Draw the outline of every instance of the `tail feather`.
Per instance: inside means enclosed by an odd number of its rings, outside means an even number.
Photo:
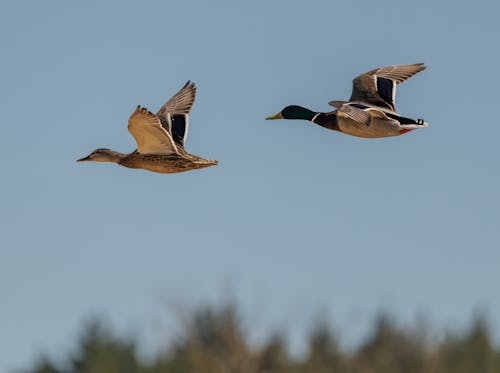
[[[417,121],[412,121],[412,123],[408,123],[402,122],[401,125],[403,128],[408,129],[414,129],[426,127],[428,126],[428,123],[426,122],[422,119],[417,119]]]
[[[429,126],[427,125],[429,124],[422,119],[412,120],[414,119],[412,119],[389,113],[385,113],[385,114],[393,119],[397,120],[403,128],[408,129],[415,129],[425,127]]]

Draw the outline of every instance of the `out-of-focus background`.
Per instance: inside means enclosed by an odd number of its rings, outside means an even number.
[[[498,141],[500,128],[497,117],[500,55],[498,48],[500,5],[498,1],[343,2],[321,1],[243,1],[105,2],[30,1],[4,2],[0,14],[1,67],[0,72],[1,131],[0,371],[77,372],[123,372],[132,367],[153,371],[236,371],[236,365],[254,371],[331,371],[333,362],[304,367],[313,351],[330,351],[345,369],[375,371],[403,356],[399,369],[408,372],[419,366],[440,371],[498,371],[500,255],[498,232],[500,225]],[[352,78],[377,66],[424,62],[429,68],[398,87],[397,110],[404,116],[425,119],[431,126],[396,138],[368,140],[346,136],[303,121],[264,121],[290,103],[321,111],[329,111],[328,100],[349,98]],[[77,164],[75,160],[102,146],[127,153],[136,146],[126,127],[129,115],[139,103],[154,112],[190,78],[199,86],[187,144],[189,152],[220,161],[219,166],[177,175],[163,175],[98,163]],[[119,362],[112,349],[123,352],[124,366],[89,365],[90,351]],[[227,362],[234,356],[235,365],[211,366],[217,359]],[[466,359],[460,369],[444,363]],[[492,364],[478,370],[478,363]]]

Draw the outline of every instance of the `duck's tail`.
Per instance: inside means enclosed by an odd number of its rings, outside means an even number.
[[[411,130],[421,128],[429,126],[427,125],[429,124],[422,119],[417,119],[416,121],[412,120],[409,121],[411,122],[401,122],[401,127],[403,127],[405,129]]]
[[[429,126],[427,125],[429,124],[422,119],[413,120],[415,119],[408,118],[393,114],[388,113],[384,113],[388,116],[393,119],[397,120],[404,129],[411,130],[425,127]]]

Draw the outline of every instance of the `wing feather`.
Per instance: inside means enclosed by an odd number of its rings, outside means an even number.
[[[353,107],[348,104],[346,104],[341,106],[338,110],[339,114],[355,121],[362,124],[369,125],[371,120],[369,112],[365,110],[359,108]]]
[[[331,101],[327,103],[331,106],[337,107],[335,108],[339,109],[347,102],[345,101],[333,100],[335,101]]]
[[[137,144],[137,152],[145,154],[178,154],[178,150],[169,133],[163,128],[159,118],[155,115],[144,108],[138,106],[129,118],[128,129],[135,139]]]
[[[395,99],[396,85],[405,81],[426,68],[421,62],[417,64],[399,65],[388,66],[375,69],[365,73],[357,77],[353,80],[353,89],[350,101],[359,102],[363,102],[378,106],[385,107],[395,111]]]
[[[195,100],[196,92],[196,88],[194,83],[188,81],[173,97],[162,106],[156,115],[160,118],[166,113],[170,113],[171,115],[180,114],[189,114]]]
[[[194,83],[188,81],[169,101],[162,106],[156,115],[160,120],[162,125],[174,140],[177,145],[183,147],[188,134],[188,119],[189,113],[194,103],[196,94],[196,87]]]

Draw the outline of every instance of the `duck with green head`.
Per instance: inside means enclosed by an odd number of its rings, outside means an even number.
[[[332,101],[328,103],[337,109],[330,112],[316,112],[300,106],[294,105],[285,107],[281,112],[265,119],[271,120],[280,119],[297,119],[310,121],[323,127],[345,133],[354,136],[368,138],[377,138],[393,136],[398,136],[418,128],[426,127],[427,123],[421,119],[416,120],[404,117],[396,113],[395,106],[395,98],[396,86],[426,68],[423,64],[388,66],[375,69],[359,76],[353,80],[353,90],[349,101]]]

